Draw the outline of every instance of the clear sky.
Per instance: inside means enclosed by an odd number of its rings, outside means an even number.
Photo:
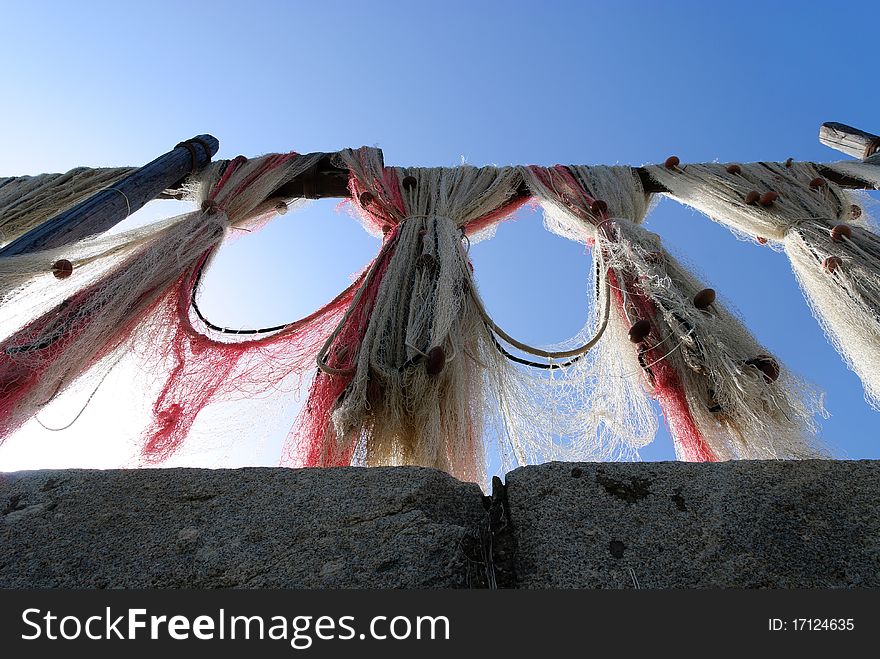
[[[683,161],[832,160],[844,157],[818,144],[818,125],[833,119],[879,133],[876,51],[869,34],[853,29],[876,16],[876,2],[783,2],[516,1],[232,2],[31,2],[6,3],[0,35],[5,102],[0,107],[0,176],[64,171],[75,166],[142,165],[190,136],[208,132],[220,139],[220,158],[280,151],[326,151],[365,144],[383,147],[387,164],[412,165],[603,163],[650,164],[677,153]],[[727,230],[665,199],[647,223],[737,309],[756,336],[791,368],[824,389],[831,418],[823,422],[823,436],[837,457],[880,458],[879,415],[865,403],[858,378],[848,371],[811,318],[783,254],[737,241]],[[241,326],[267,326],[301,317],[336,294],[377,250],[379,245],[329,199],[283,217],[260,233],[244,237],[222,253],[205,282],[204,311],[217,322]],[[584,284],[590,257],[581,248],[544,231],[539,212],[525,210],[472,252],[479,287],[499,324],[519,338],[534,343],[558,342],[577,332],[586,320]],[[131,396],[122,375],[104,387],[70,431],[55,434],[30,425],[0,449],[0,469],[46,466],[119,466],[130,454],[119,436]],[[277,463],[280,441],[295,409],[256,440],[244,432],[228,441],[199,445],[176,463],[216,466]],[[671,440],[663,429],[642,459],[672,459]],[[163,201],[145,209],[149,218],[180,211],[179,204]],[[333,258],[318,258],[318,247],[329,247]]]

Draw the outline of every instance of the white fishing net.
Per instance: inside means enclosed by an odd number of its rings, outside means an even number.
[[[645,390],[659,398],[681,459],[706,459],[691,443],[703,441],[714,459],[804,457],[816,454],[812,416],[819,408],[818,399],[806,385],[782,367],[759,345],[738,319],[716,299],[699,309],[694,299],[706,287],[662,247],[659,237],[640,226],[650,205],[638,178],[629,167],[592,167],[574,166],[562,169],[528,168],[527,175],[530,187],[544,206],[549,230],[594,246],[594,252],[604,260],[599,275],[609,274],[618,304],[606,334],[579,367],[581,381],[595,385],[580,387],[617,414],[617,426],[596,444],[604,447],[611,436],[618,445],[636,448],[653,425],[643,422],[649,411]],[[629,328],[644,318],[652,322],[647,341],[637,350],[629,336]],[[583,428],[592,428],[591,412],[585,410],[578,421]],[[679,389],[684,391],[686,410],[672,394]],[[603,201],[608,210],[593,205],[595,199]],[[694,435],[688,416],[699,433]],[[769,376],[758,367],[773,371]]]
[[[229,170],[226,162],[214,163],[198,174],[190,189],[198,202],[213,199],[199,210],[126,232],[88,238],[61,248],[0,259],[0,294],[5,311],[0,329],[3,333],[0,385],[0,407],[4,420],[0,437],[5,437],[87,371],[98,373],[112,365],[130,347],[137,332],[152,334],[161,331],[150,313],[157,302],[189,268],[214,251],[231,227],[244,227],[275,211],[263,204],[271,192],[315,164],[322,154],[306,157],[289,157],[278,163],[279,155],[236,162]],[[59,280],[56,274],[59,262],[66,263],[66,277]]]
[[[385,220],[391,233],[383,250],[390,254],[386,262],[381,254],[376,263],[383,269],[359,346],[351,380],[331,416],[343,450],[360,441],[366,464],[415,464],[440,468],[466,480],[483,481],[484,453],[482,430],[486,396],[479,367],[484,361],[486,330],[474,300],[475,290],[465,246],[467,227],[482,229],[482,222],[510,203],[521,180],[514,168],[384,168],[374,151],[341,151],[340,160],[351,169],[359,188],[359,205],[368,226],[380,226]],[[329,349],[338,332],[326,343]]]
[[[854,197],[821,176],[813,164],[793,162],[787,165],[775,163],[689,165],[681,169],[651,167],[651,175],[668,189],[671,197],[704,213],[714,220],[749,238],[778,243],[785,251],[813,313],[838,351],[862,380],[867,402],[880,409],[880,238],[867,221],[867,215]],[[839,163],[834,166],[843,173],[854,173],[863,179],[879,181],[874,164]]]

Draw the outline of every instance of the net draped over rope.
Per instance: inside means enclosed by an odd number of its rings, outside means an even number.
[[[556,233],[592,244],[601,280],[613,290],[608,336],[593,358],[594,378],[599,384],[591,399],[592,414],[601,415],[604,408],[620,421],[633,411],[637,420],[644,418],[646,405],[639,382],[658,400],[674,440],[678,459],[696,461],[724,460],[738,458],[789,458],[816,455],[810,445],[812,404],[797,395],[804,387],[785,371],[698,279],[664,249],[658,236],[640,226],[648,211],[648,197],[630,167],[555,166],[551,168],[527,167],[528,184],[545,209],[548,228]],[[633,433],[625,441],[634,441]]]
[[[668,188],[671,197],[700,211],[739,234],[759,241],[780,244],[786,253],[810,307],[829,339],[863,383],[866,399],[873,407],[880,409],[880,238],[867,223],[861,209],[850,194],[823,178],[811,163],[753,163],[740,165],[689,165],[681,169],[651,168],[651,175]],[[857,172],[869,181],[872,173],[877,181],[876,166],[854,163],[842,163],[834,166],[846,173]]]
[[[343,321],[330,336],[317,357],[321,371],[314,381],[306,407],[307,414],[292,445],[300,451],[298,463],[325,465],[349,464],[354,459],[369,464],[415,464],[440,468],[468,480],[482,480],[483,454],[481,430],[484,407],[479,367],[481,354],[486,353],[486,331],[477,305],[475,285],[462,238],[485,230],[524,202],[515,193],[522,179],[516,168],[386,168],[376,150],[340,151],[339,160],[351,170],[351,194],[367,228],[384,233],[383,244]]]
[[[305,318],[243,338],[211,324],[198,309],[198,284],[223,241],[235,229],[256,229],[280,212],[274,192],[315,167],[328,154],[278,154],[213,163],[191,178],[186,189],[198,210],[127,232],[91,237],[61,248],[0,259],[0,303],[17,311],[0,322],[0,442],[79,380],[100,380],[125,354],[135,354],[142,370],[153,375],[157,390],[140,443],[138,463],[155,465],[179,451],[205,407],[280,391],[290,395],[312,375],[307,398],[283,448],[282,464],[292,466],[415,464],[442,469],[464,480],[483,481],[486,443],[496,441],[505,468],[547,460],[595,460],[632,457],[655,436],[657,424],[649,399],[657,399],[674,439],[678,459],[700,461],[745,458],[804,458],[818,455],[811,417],[822,410],[814,393],[753,338],[736,317],[642,225],[652,200],[631,168],[602,166],[406,168],[384,166],[379,149],[342,150],[334,157],[348,172],[352,202],[368,231],[383,238],[379,253],[339,296]],[[673,197],[750,236],[782,242],[817,315],[875,399],[880,388],[878,238],[863,224],[848,222],[843,237],[835,226],[852,215],[850,200],[835,186],[808,187],[816,175],[811,165],[775,166],[754,164],[732,173],[720,165],[649,169]],[[533,347],[516,340],[494,322],[480,297],[467,250],[526,201],[526,188],[544,208],[547,229],[592,248],[588,323],[578,335],[556,346]],[[0,201],[20,226],[39,222],[39,208],[59,209],[80,194],[35,184],[45,206],[2,195],[9,183],[0,178]],[[765,206],[744,201],[751,190],[780,193]],[[109,183],[97,174],[86,186],[93,192]]]
[[[171,373],[153,410],[153,422],[144,437],[143,459],[148,462],[166,458],[184,439],[195,416],[219,389],[237,389],[244,385],[234,378],[238,359],[249,349],[264,347],[259,343],[228,345],[192,330],[188,315],[193,281],[231,228],[246,227],[276,213],[273,206],[267,207],[264,200],[277,188],[313,166],[323,154],[300,157],[296,154],[278,154],[250,160],[242,158],[225,163],[215,163],[201,172],[192,189],[200,209],[145,228],[107,237],[93,237],[60,249],[2,259],[2,274],[15,278],[28,272],[29,282],[7,292],[7,302],[35,300],[36,313],[0,343],[0,440],[7,436],[85,372],[110,366],[126,351],[136,348],[147,361],[171,362]],[[51,264],[61,255],[73,266],[73,275],[60,282],[53,277]],[[317,320],[344,304],[344,296],[316,314]],[[200,352],[197,367],[187,361]]]

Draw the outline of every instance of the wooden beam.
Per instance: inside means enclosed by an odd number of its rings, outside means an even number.
[[[326,158],[319,162],[315,169],[306,173],[281,187],[273,193],[272,198],[307,198],[311,199],[330,198],[345,198],[349,196],[347,170],[336,166],[332,162],[330,153]],[[836,172],[826,165],[816,164],[819,173],[829,181],[848,189],[873,189],[873,185],[866,181]],[[661,193],[669,191],[653,179],[646,168],[638,167],[634,169],[647,193]],[[517,192],[517,197],[528,197],[532,194],[524,184]]]
[[[272,196],[282,198],[301,198],[310,199],[333,198],[344,198],[350,196],[348,187],[349,179],[348,170],[337,166],[333,163],[333,154],[327,154],[314,167],[278,189]]]
[[[327,153],[314,168],[281,187],[273,193],[272,199],[306,198],[311,199],[334,198],[345,198],[349,196],[347,170],[334,164],[334,153]],[[869,143],[878,137],[869,133],[837,123],[831,122],[822,125],[820,132],[820,140],[824,143],[850,154],[861,157]],[[873,183],[837,172],[826,165],[814,163],[820,174],[831,182],[848,189],[874,189]],[[652,179],[647,169],[638,166],[634,169],[647,193],[662,193],[667,191],[662,185]],[[180,179],[155,195],[157,198],[180,199],[183,195],[180,185],[186,177],[185,172]],[[527,197],[531,194],[524,184],[516,193],[516,197]],[[868,161],[873,164],[875,159],[880,158],[880,151]],[[124,199],[117,193],[118,201],[124,203]],[[6,250],[0,250],[0,255],[4,255]],[[210,139],[216,141],[211,136],[202,136]],[[211,155],[217,152],[215,147]]]
[[[820,128],[819,139],[822,144],[846,154],[861,159],[866,159],[875,154],[880,153],[880,136],[843,124],[835,122],[825,122]]]
[[[219,141],[211,135],[200,135],[178,145],[174,149],[128,175],[109,188],[98,193],[42,224],[0,250],[0,257],[24,254],[59,247],[110,229],[150,201],[156,198],[165,190],[179,185],[192,172],[208,164],[219,148]]]

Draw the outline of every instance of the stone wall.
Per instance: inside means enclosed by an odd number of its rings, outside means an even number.
[[[791,588],[880,586],[880,462],[806,461],[705,464],[663,463],[557,463],[517,469],[495,483],[491,497],[438,471],[416,468],[270,469],[207,470],[183,469],[18,472],[0,475],[0,587],[235,587],[364,588],[484,587],[689,588],[698,587]]]

